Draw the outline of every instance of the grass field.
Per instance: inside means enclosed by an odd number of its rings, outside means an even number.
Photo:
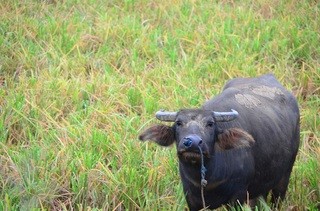
[[[284,86],[293,91],[298,98],[301,110],[301,147],[294,167],[286,200],[280,210],[318,210],[320,205],[320,35],[320,2],[315,0],[244,0],[240,1],[226,0],[188,0],[149,1],[145,0],[81,0],[0,0],[0,210],[183,210],[187,207],[178,173],[175,148],[161,148],[151,143],[139,143],[137,136],[147,126],[155,123],[154,113],[161,108],[172,110],[199,106],[206,100],[219,93],[227,80],[236,77],[248,77],[273,72]],[[261,210],[271,209],[269,204],[264,204]]]

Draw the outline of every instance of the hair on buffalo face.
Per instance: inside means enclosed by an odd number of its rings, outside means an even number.
[[[171,127],[166,125],[160,124],[152,126],[139,135],[139,139],[142,141],[152,140],[153,141],[162,146],[169,146],[173,144],[175,139],[174,136],[174,129]]]
[[[218,139],[215,145],[216,150],[220,151],[234,148],[251,147],[255,142],[253,138],[250,134],[239,128],[232,128],[224,130],[222,132],[218,134]]]

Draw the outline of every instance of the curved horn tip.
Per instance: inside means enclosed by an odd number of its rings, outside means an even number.
[[[239,113],[235,110],[233,109],[232,108],[230,112],[212,112],[214,113],[214,117],[217,122],[227,122],[231,121],[235,119],[239,116]]]
[[[239,114],[236,110],[232,109],[231,110],[234,114],[234,115],[238,117],[239,115]]]
[[[157,111],[155,115],[158,120],[163,121],[170,122],[174,122],[177,114],[177,112],[170,112],[166,111],[163,109],[159,110],[158,113]]]

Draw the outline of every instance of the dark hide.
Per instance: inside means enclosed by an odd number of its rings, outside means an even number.
[[[182,110],[177,113],[175,123],[171,126],[160,124],[149,128],[140,135],[139,139],[144,141],[151,140],[163,146],[168,146],[175,143],[179,160],[179,170],[187,202],[190,210],[197,210],[202,209],[200,177],[200,170],[201,158],[198,148],[200,146],[204,154],[204,164],[207,169],[206,176],[208,183],[204,192],[206,205],[213,209],[227,203],[242,203],[249,199],[254,199],[260,196],[266,196],[271,190],[273,202],[284,198],[299,145],[299,111],[297,102],[293,95],[280,85],[273,75],[269,74],[256,78],[239,78],[228,81],[222,93],[204,104],[201,109]],[[224,112],[233,109],[239,112],[239,117],[232,122],[216,122],[212,111]],[[196,140],[197,145],[189,144]]]

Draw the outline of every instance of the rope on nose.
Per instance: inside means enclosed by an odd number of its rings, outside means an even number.
[[[204,188],[205,188],[207,184],[207,180],[205,179],[205,175],[207,170],[204,165],[204,159],[202,150],[200,146],[198,146],[199,152],[200,150],[201,162],[201,167],[200,171],[201,175],[201,195],[203,207],[203,209],[206,209],[204,194]]]

